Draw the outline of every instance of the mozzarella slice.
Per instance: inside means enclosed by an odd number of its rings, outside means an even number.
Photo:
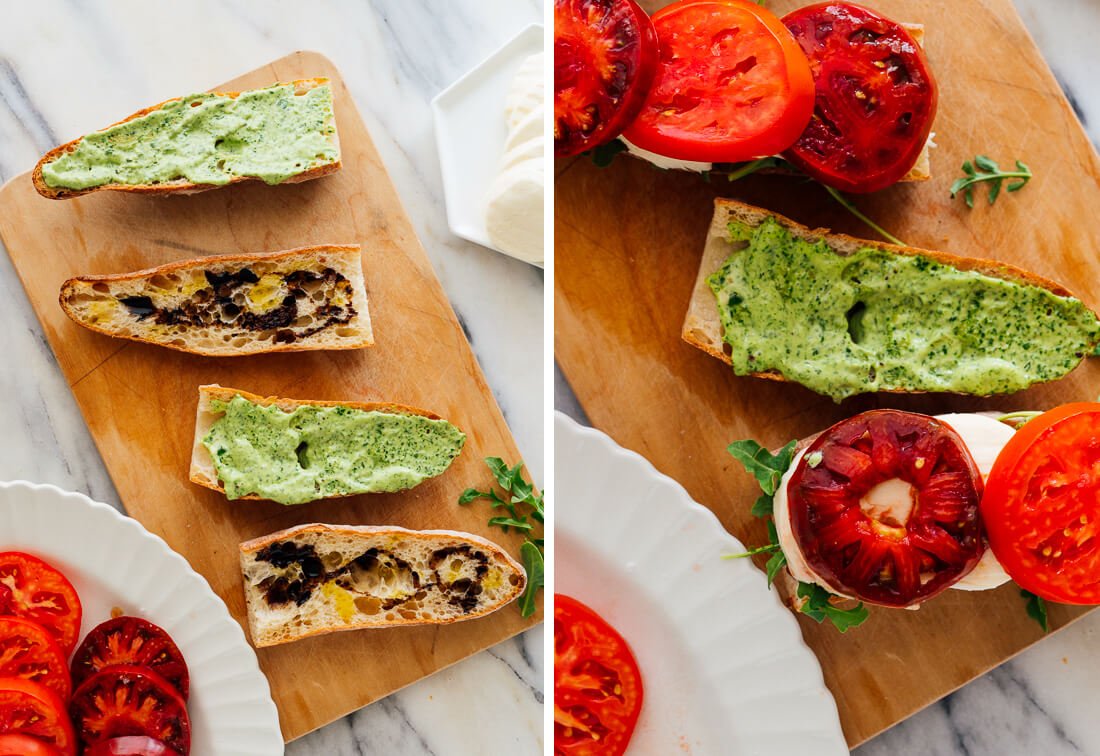
[[[620,135],[619,139],[626,145],[629,154],[647,161],[662,169],[673,170],[679,170],[700,173],[711,170],[714,164],[707,162],[699,162],[679,160],[645,150],[633,144]]]

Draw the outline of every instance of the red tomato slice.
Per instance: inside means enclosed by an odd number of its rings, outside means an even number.
[[[555,156],[562,157],[578,154],[612,140],[620,134],[641,108],[653,78],[657,62],[657,38],[647,14],[632,0],[555,0],[554,40],[555,92]]]
[[[168,681],[186,700],[189,690],[189,678],[188,669],[181,652],[171,638],[163,629],[141,618],[123,616],[103,622],[88,634],[74,655],[72,662],[72,685],[79,686],[89,677],[107,667],[124,665],[144,667],[155,672]]]
[[[0,756],[59,756],[60,752],[52,746],[36,738],[19,734],[2,734],[0,738]]]
[[[104,740],[125,736],[139,735],[157,739],[185,756],[190,752],[190,722],[185,703],[173,687],[157,674],[144,668],[131,666],[108,667],[87,679],[73,694],[70,711],[80,741],[86,747]]]
[[[172,750],[162,742],[145,736],[126,736],[98,742],[85,750],[83,756],[179,756],[176,752]]]
[[[894,184],[913,168],[927,141],[937,109],[938,91],[923,50],[902,26],[869,9],[850,3],[824,3],[797,9],[782,19],[809,59],[816,87],[813,117],[805,131],[783,156],[810,176],[831,187],[854,193],[874,192]]]
[[[655,80],[640,114],[624,132],[625,138],[643,149],[676,159],[709,162],[739,162],[776,154],[791,146],[807,126],[813,109],[814,88],[808,62],[790,33],[772,13],[750,0],[682,0],[659,11],[651,18],[658,37],[660,60]]]
[[[15,617],[0,617],[0,677],[14,677],[38,683],[52,690],[63,701],[67,701],[71,692],[71,682],[65,656],[54,637],[43,627],[29,620]]]
[[[0,556],[0,615],[22,617],[39,623],[57,638],[62,650],[66,656],[71,653],[76,644],[81,622],[82,608],[75,589],[63,574],[42,560],[22,552],[2,552]]]
[[[1058,407],[1027,422],[1003,448],[992,469],[981,506],[990,547],[1011,578],[1023,588],[1049,600],[1072,604],[1100,604],[1100,479],[1100,403],[1076,403]]]
[[[624,753],[634,730],[642,706],[643,690],[640,671],[628,645],[619,633],[589,607],[570,597],[556,593],[554,600],[554,713],[555,721],[554,756],[619,756]]]
[[[791,477],[787,491],[792,532],[808,566],[836,592],[871,603],[897,607],[912,606],[933,597],[973,570],[984,550],[979,505],[983,488],[981,474],[960,436],[944,422],[925,415],[894,410],[874,410],[844,420],[822,433],[808,448]]]
[[[40,684],[16,678],[0,678],[0,733],[27,735],[43,741],[53,746],[64,756],[76,756],[76,741],[72,725],[66,713],[64,702],[52,691]]]

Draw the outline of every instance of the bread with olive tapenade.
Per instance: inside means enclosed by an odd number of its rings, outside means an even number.
[[[1057,379],[1075,367],[1100,342],[1100,322],[1095,314],[1061,285],[1007,264],[858,239],[807,227],[771,212],[731,200],[717,199],[694,290],[681,331],[686,342],[738,368],[738,374],[788,381],[798,371],[816,371],[825,378],[821,366],[832,359],[830,376],[863,364],[845,360],[855,354],[870,365],[863,386],[853,385],[831,394],[800,379],[796,380],[836,399],[867,391],[919,392],[932,391],[986,395],[1020,390],[1025,384]],[[752,314],[752,296],[767,304],[775,322],[750,323],[734,333],[725,332],[717,293],[709,280],[724,273],[766,232],[782,232],[795,245],[811,245],[814,253],[836,258],[839,274],[832,278],[820,276],[817,257],[784,279],[781,252],[764,246],[756,272],[763,284],[757,292],[730,289],[728,313]],[[867,256],[909,265],[916,285],[906,287],[897,282],[872,289],[863,269],[856,271],[844,260],[861,261]],[[991,291],[941,316],[934,285],[922,292],[921,285],[938,275]],[[931,363],[921,363],[932,347],[942,351],[945,368],[921,384],[889,385],[893,370],[902,364],[897,376],[913,372],[897,360],[910,359],[913,369],[930,370]],[[768,342],[808,353],[797,364],[793,355],[783,369],[769,365],[751,350],[766,351]],[[1044,308],[1033,313],[998,310],[997,294],[1001,291],[1015,291],[1028,306]],[[872,328],[892,320],[917,328],[952,330],[937,341],[920,343],[913,329]],[[906,347],[888,355],[893,363],[877,362],[884,355],[871,353],[867,345],[882,341]],[[797,318],[799,295],[816,291],[819,299],[806,301],[805,319],[779,324],[778,320]],[[1002,317],[1002,331],[985,325],[990,314]],[[1039,329],[1032,339],[1005,340],[1028,329]],[[1059,328],[1072,336],[1041,343]],[[988,387],[969,384],[980,379],[991,379]],[[890,311],[900,297],[908,306]],[[866,323],[872,325],[867,342]]]
[[[359,494],[405,490],[443,473],[463,450],[465,434],[435,413],[409,406],[386,402],[340,402],[266,397],[214,384],[200,386],[189,478],[194,483],[223,493],[233,499],[264,499],[290,504]],[[321,414],[300,426],[283,427],[284,418],[272,410],[290,414],[302,409],[331,410],[327,427]],[[251,432],[244,425],[218,430],[217,423],[235,413],[259,418],[263,425]],[[348,428],[359,412],[387,422],[366,436]],[[349,417],[345,440],[331,425]],[[363,469],[351,470],[347,466],[362,457]],[[262,413],[271,412],[275,422],[269,422]],[[342,448],[331,449],[331,445],[345,443]]]
[[[238,356],[265,352],[364,348],[374,344],[359,245],[325,245],[272,253],[228,255],[191,259],[131,273],[73,278],[63,284],[58,301],[72,321],[100,333],[208,356]]]
[[[274,84],[264,88],[237,92],[211,92],[173,98],[134,113],[115,124],[62,145],[45,154],[32,170],[32,181],[39,194],[50,199],[68,199],[102,189],[147,194],[189,194],[247,181],[264,181],[268,183],[300,183],[332,173],[342,168],[329,78],[319,77]],[[151,147],[149,136],[124,133],[118,129],[130,123],[132,130],[151,123],[148,117],[164,120],[178,116],[178,123],[197,123],[197,118],[182,103],[196,107],[208,100],[218,107],[247,95],[246,100],[270,92],[287,95],[281,103],[256,117],[219,117],[211,120],[212,130],[200,140],[204,149],[198,155],[188,156],[171,148],[181,133],[178,128],[166,128],[168,149],[156,149],[147,159],[134,151]],[[44,174],[44,169],[64,159],[70,160],[87,139],[89,152],[103,163],[83,178],[77,173],[61,179]],[[274,170],[272,141],[285,138],[303,152],[287,158],[297,160]],[[320,116],[286,106],[285,100],[308,96],[318,98]],[[164,172],[157,180],[128,180],[119,173],[139,169]],[[211,179],[205,183],[190,180],[188,174]],[[159,131],[165,125],[158,121],[150,126]]]
[[[523,568],[499,546],[476,535],[445,530],[415,531],[393,526],[348,526],[307,524],[274,533],[239,545],[251,638],[257,647],[276,645],[319,634],[353,629],[451,623],[487,615],[519,597],[527,583]]]

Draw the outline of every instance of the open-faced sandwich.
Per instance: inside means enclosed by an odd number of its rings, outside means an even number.
[[[841,631],[867,618],[865,604],[914,609],[946,589],[979,590],[996,588],[1010,579],[1040,599],[1072,604],[1100,604],[1100,539],[1100,403],[1075,403],[1046,412],[926,415],[896,410],[873,410],[856,415],[800,442],[791,442],[774,456],[752,441],[734,442],[729,451],[756,477],[764,493],[752,511],[770,519],[771,544],[752,553],[770,552],[767,568],[769,582],[786,574],[797,583],[795,605],[819,621],[830,618]]]

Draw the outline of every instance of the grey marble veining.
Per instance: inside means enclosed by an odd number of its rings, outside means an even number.
[[[470,339],[487,378],[536,480],[543,480],[542,271],[452,236],[447,228],[429,100],[528,24],[542,20],[543,0],[193,0],[184,4],[138,0],[42,0],[0,3],[0,182],[31,168],[45,150],[162,99],[207,88],[300,48],[321,51],[340,68],[417,232]],[[296,742],[286,749],[291,756],[349,755],[422,756],[528,755],[542,752],[542,631],[540,627],[458,664]],[[0,390],[8,400],[0,404],[0,479],[23,478],[77,490],[119,507],[118,498],[8,258],[0,254],[0,352]]]
[[[854,756],[1095,756],[1100,753],[1100,730],[1096,726],[1100,698],[1100,612],[1095,612],[933,705],[868,742],[853,752]],[[1016,6],[1095,144],[1100,144],[1100,84],[1094,75],[1100,60],[1096,38],[1100,31],[1100,4],[1094,0],[1015,0]],[[555,406],[583,423],[583,412],[561,371],[555,369]],[[1095,224],[1099,219],[1081,219]]]

